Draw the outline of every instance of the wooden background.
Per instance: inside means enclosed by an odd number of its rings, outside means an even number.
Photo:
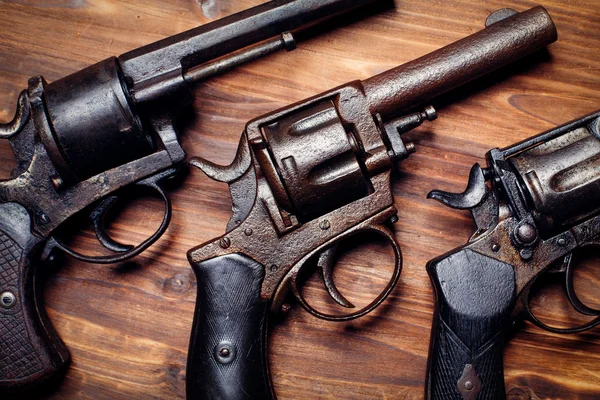
[[[463,191],[470,167],[490,148],[510,144],[597,109],[600,104],[600,1],[542,0],[558,25],[559,41],[535,57],[433,102],[439,111],[440,119],[410,134],[419,151],[400,165],[392,183],[400,220],[394,227],[405,258],[401,281],[385,305],[371,315],[350,323],[332,323],[315,319],[292,302],[292,310],[272,326],[269,353],[274,386],[279,399],[422,399],[433,304],[432,291],[424,267],[428,260],[465,242],[475,228],[468,213],[452,210],[424,198],[431,188]],[[185,256],[188,249],[223,233],[231,210],[226,184],[216,184],[195,169],[171,187],[175,215],[169,231],[157,244],[125,266],[97,266],[66,259],[48,281],[44,293],[50,317],[72,353],[73,362],[63,382],[47,399],[184,399],[186,354],[197,286]],[[201,155],[227,165],[233,157],[245,121],[354,79],[363,79],[413,59],[480,30],[489,12],[507,6],[522,11],[537,3],[523,0],[451,1],[396,0],[396,7],[301,43],[295,52],[272,55],[196,87],[195,122],[182,133],[182,143],[188,155]],[[30,76],[41,74],[50,82],[98,61],[260,3],[260,0],[0,0],[0,121],[12,118],[17,97]],[[600,399],[600,329],[579,335],[561,336],[545,332],[526,322],[508,344],[505,354],[506,389],[511,399]],[[336,276],[343,292],[352,300],[363,304],[379,290],[390,259],[385,247],[366,246],[345,256]],[[111,226],[111,235],[124,242],[140,242],[156,228],[162,215],[161,203],[147,196],[125,208]],[[536,297],[536,311],[552,323],[573,323],[558,283]],[[598,262],[589,251],[577,285],[592,304],[600,305],[595,286],[600,279],[593,267]],[[7,178],[15,161],[7,142],[0,143],[0,174]],[[329,307],[317,277],[310,278],[307,291],[317,306]],[[80,249],[92,251],[97,248],[91,230],[85,228],[72,242]]]

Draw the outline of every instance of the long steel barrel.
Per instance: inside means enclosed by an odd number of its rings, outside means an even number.
[[[131,51],[119,57],[123,72],[134,84],[176,70],[187,70],[195,66],[281,34],[326,18],[332,17],[381,0],[275,0],[201,26],[188,31]]]
[[[389,116],[397,112],[420,105],[434,97],[466,83],[538,50],[557,40],[556,28],[550,16],[543,7],[538,6],[490,24],[483,30],[445,47],[413,61],[363,81],[363,85],[371,112]],[[488,24],[493,19],[488,18]]]

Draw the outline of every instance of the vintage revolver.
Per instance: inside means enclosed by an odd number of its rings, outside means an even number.
[[[486,29],[419,59],[364,81],[356,81],[254,120],[247,124],[233,162],[228,166],[219,166],[198,157],[190,162],[213,179],[229,184],[233,213],[224,235],[190,250],[187,255],[197,277],[198,293],[187,364],[187,399],[273,399],[267,363],[267,324],[269,311],[278,311],[289,289],[309,313],[326,320],[345,321],[362,316],[376,308],[388,295],[399,278],[401,267],[400,250],[388,225],[398,219],[390,184],[390,175],[395,162],[405,158],[414,150],[414,145],[403,141],[400,135],[437,116],[432,106],[421,112],[406,113],[432,98],[556,41],[556,30],[550,17],[541,6],[519,14],[509,10],[501,10],[488,18]],[[301,294],[298,283],[299,272],[311,257],[317,257],[328,292],[335,301],[344,307],[353,307],[337,290],[332,279],[334,246],[343,239],[363,231],[371,231],[389,241],[395,254],[395,269],[387,287],[367,307],[347,315],[328,315],[314,309]]]
[[[600,110],[589,115],[504,149],[492,149],[486,156],[488,166],[482,169],[477,163],[471,170],[467,189],[460,195],[433,190],[428,196],[454,208],[471,210],[478,230],[465,245],[429,262],[427,267],[436,295],[436,311],[431,338],[426,395],[428,399],[470,399],[489,400],[504,399],[503,348],[514,322],[521,315],[541,328],[557,333],[581,332],[600,324],[600,312],[585,305],[574,291],[571,254],[583,246],[600,245]],[[570,301],[577,312],[596,318],[581,326],[567,329],[548,326],[537,318],[530,309],[530,291],[534,283],[545,271],[565,272],[565,287]]]
[[[82,261],[105,264],[126,260],[145,250],[166,231],[171,215],[170,201],[159,184],[175,172],[174,166],[184,158],[174,126],[178,111],[194,102],[190,84],[202,80],[247,61],[280,49],[292,50],[295,46],[294,37],[289,31],[376,1],[372,0],[281,0],[273,1],[132,51],[117,58],[113,57],[50,84],[41,77],[33,77],[19,98],[16,116],[10,123],[0,125],[0,137],[9,139],[18,162],[9,180],[0,182],[0,361],[0,391],[28,389],[60,374],[68,365],[69,353],[48,319],[42,302],[39,269],[54,249],[59,249]],[[103,216],[116,199],[114,192],[130,184],[145,186],[158,191],[165,203],[164,219],[154,234],[135,247],[121,244],[111,239],[103,228]],[[99,242],[115,255],[92,257],[74,252],[53,236],[57,228],[72,215],[93,204],[91,217]]]

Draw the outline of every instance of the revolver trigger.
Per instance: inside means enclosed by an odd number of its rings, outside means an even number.
[[[459,209],[471,209],[482,203],[486,198],[488,193],[488,189],[483,171],[479,164],[475,164],[471,169],[469,177],[469,181],[467,187],[464,192],[459,194],[436,190],[431,191],[426,197],[436,200],[452,208]]]
[[[91,212],[90,217],[98,240],[104,247],[114,252],[121,253],[131,250],[134,246],[122,244],[111,238],[106,231],[104,225],[104,218],[109,209],[115,204],[118,199],[118,196],[109,196],[101,201],[95,209]]]
[[[355,306],[342,295],[337,288],[333,280],[333,273],[334,259],[337,248],[337,245],[336,245],[322,252],[319,256],[317,263],[317,267],[322,270],[324,284],[331,298],[344,308],[355,308]]]
[[[387,285],[384,289],[371,303],[359,310],[345,315],[335,315],[322,313],[311,306],[302,295],[298,287],[297,279],[299,270],[303,264],[298,264],[293,268],[288,281],[289,287],[301,306],[310,314],[318,318],[329,321],[349,321],[363,316],[373,311],[388,297],[398,281],[402,268],[402,258],[400,249],[395,239],[394,235],[387,227],[379,225],[371,225],[361,229],[353,234],[363,231],[370,231],[379,234],[391,244],[395,257],[393,273]],[[318,261],[320,267],[324,265],[327,271],[327,265],[332,263],[336,247],[334,246],[322,252]],[[333,299],[340,303],[344,301],[355,307],[345,299],[339,293],[340,299]],[[336,286],[332,285],[333,289]]]
[[[108,248],[116,243],[116,247],[122,250],[115,251],[117,255],[97,256],[91,256],[80,253],[69,248],[58,239],[54,238],[56,248],[61,250],[75,259],[86,262],[100,264],[111,264],[121,262],[129,259],[141,253],[157,241],[165,232],[170,224],[172,212],[172,205],[168,196],[160,185],[161,181],[173,176],[177,169],[171,168],[158,173],[136,183],[136,185],[147,187],[156,190],[161,197],[164,203],[165,209],[162,222],[156,231],[149,237],[141,243],[126,250],[125,246],[113,241],[107,246],[102,241],[104,240],[107,244],[111,239],[106,235],[101,240],[103,229],[99,229],[100,234],[99,239],[103,245]],[[113,204],[116,199],[115,195],[113,199],[108,198],[102,201],[95,211],[99,212],[100,216]],[[99,217],[92,215],[92,222],[95,219],[101,222],[101,217]]]

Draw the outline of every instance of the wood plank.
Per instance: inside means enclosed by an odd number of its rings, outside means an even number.
[[[424,197],[433,188],[462,192],[472,163],[483,162],[484,153],[492,147],[503,147],[597,109],[600,103],[600,29],[598,0],[543,1],[558,26],[559,39],[548,51],[434,101],[441,118],[407,135],[416,143],[418,152],[400,164],[392,184],[400,219],[394,230],[403,250],[404,268],[399,285],[380,310],[350,323],[330,323],[313,318],[293,302],[288,315],[275,318],[270,332],[269,359],[275,390],[279,399],[422,399],[434,298],[424,266],[429,259],[464,243],[475,229],[468,213],[448,209]],[[176,399],[185,397],[185,364],[197,284],[185,256],[188,249],[223,233],[232,207],[226,185],[213,182],[192,168],[182,180],[170,187],[174,208],[173,223],[162,240],[127,265],[102,267],[66,259],[47,281],[44,294],[51,319],[73,355],[73,362],[63,382],[47,399]],[[245,121],[354,79],[363,79],[418,57],[480,30],[489,12],[506,6],[522,11],[535,4],[524,0],[489,1],[459,0],[451,2],[396,1],[395,8],[302,42],[294,53],[278,53],[196,86],[195,118],[183,132],[182,143],[188,155],[201,155],[223,165],[231,162]],[[39,0],[0,0],[0,121],[12,119],[16,98],[31,76],[41,74],[50,82],[98,61],[260,3],[262,0]],[[525,323],[510,341],[505,352],[506,386],[510,399],[595,399],[600,397],[600,331],[596,329],[580,335],[557,336]],[[348,255],[336,276],[343,292],[354,302],[366,305],[389,271],[389,255],[381,247],[369,245]],[[145,197],[123,210],[109,231],[118,241],[140,242],[159,224],[163,208],[157,200]],[[535,305],[541,316],[555,323],[574,323],[557,285],[540,294]],[[597,307],[597,261],[591,253],[582,267],[578,286]],[[332,309],[317,276],[307,280],[307,292],[317,307]],[[0,176],[7,178],[15,161],[7,141],[0,142]],[[78,249],[94,252],[98,245],[88,227],[71,240]]]

